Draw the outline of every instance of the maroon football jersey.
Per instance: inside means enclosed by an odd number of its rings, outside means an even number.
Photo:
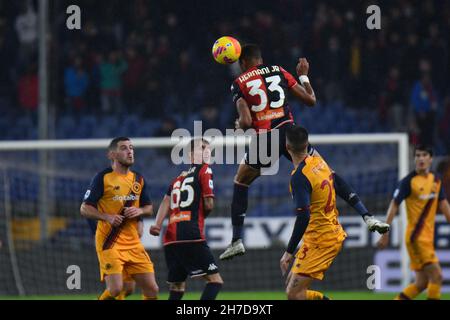
[[[193,165],[187,173],[183,173],[173,180],[166,194],[170,197],[170,209],[169,222],[163,240],[164,245],[181,242],[190,242],[205,241],[204,228],[205,213],[204,210],[204,198],[209,197],[214,197],[213,186],[213,177],[211,168],[206,164],[201,165]]]
[[[263,64],[252,68],[240,75],[233,83],[231,89],[233,97],[233,102],[236,103],[239,98],[244,98],[250,108],[252,119],[252,127],[258,131],[262,129],[271,130],[289,122],[293,122],[293,117],[287,101],[287,93],[289,89],[297,84],[297,80],[288,72],[280,66]]]

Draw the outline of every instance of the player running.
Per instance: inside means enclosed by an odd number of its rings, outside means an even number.
[[[316,99],[314,92],[308,78],[309,64],[305,58],[301,58],[296,68],[300,83],[289,73],[279,65],[264,65],[259,47],[251,43],[242,47],[242,51],[239,61],[243,73],[234,81],[231,88],[234,102],[240,118],[236,121],[236,128],[248,129],[253,128],[259,133],[252,140],[249,150],[258,150],[259,140],[264,138],[270,144],[271,138],[271,130],[277,129],[279,134],[278,146],[279,154],[292,161],[291,157],[286,149],[285,138],[287,130],[295,124],[287,100],[288,91],[307,106],[314,106]],[[242,241],[244,221],[248,204],[248,189],[252,182],[261,175],[261,169],[272,165],[263,163],[259,157],[259,152],[257,152],[256,161],[251,161],[252,157],[247,152],[237,171],[234,182],[234,188],[231,209],[233,232],[232,242],[219,258],[223,260],[232,258],[237,255],[245,254],[245,249]],[[334,179],[337,194],[353,207],[364,219],[370,231],[376,231],[383,233],[389,230],[389,225],[375,219],[368,211],[357,195],[341,177],[335,174]],[[310,154],[320,155],[309,145],[308,150]],[[272,150],[269,145],[266,150]]]
[[[163,239],[164,249],[168,271],[168,280],[170,293],[169,300],[181,300],[185,291],[187,277],[196,278],[201,277],[207,282],[200,300],[214,300],[221,289],[223,282],[214,258],[207,244],[204,233],[204,220],[212,212],[214,205],[213,178],[211,169],[208,165],[211,153],[209,143],[203,139],[195,139],[190,142],[190,157],[192,165],[189,170],[181,173],[171,184],[159,208],[155,223],[150,229],[150,235],[159,236],[163,222],[168,215],[169,217],[168,225]]]
[[[280,261],[280,265],[283,275],[285,275],[300,241],[303,237],[303,244],[296,254],[296,258],[287,280],[287,295],[289,300],[318,300],[329,299],[319,292],[308,290],[312,280],[322,280],[325,272],[330,266],[334,259],[340,251],[347,235],[338,221],[338,211],[336,207],[336,195],[333,180],[333,173],[325,161],[319,156],[311,156],[308,152],[308,132],[300,126],[291,126],[286,132],[286,147],[292,159],[295,170],[291,173],[290,189],[295,205],[296,220],[288,246]]]
[[[112,167],[106,169],[95,175],[85,195],[80,210],[83,217],[98,220],[96,231],[96,249],[100,265],[101,281],[105,281],[107,288],[99,299],[104,300],[114,300],[120,295],[123,288],[123,272],[131,276],[136,283],[142,290],[144,300],[152,300],[157,299],[158,289],[155,278],[153,264],[140,240],[137,229],[138,217],[152,215],[153,209],[148,193],[144,177],[140,174],[129,169],[134,163],[134,148],[129,138],[119,137],[112,140],[109,146],[109,157],[112,161]]]
[[[450,224],[450,207],[445,195],[440,178],[430,170],[432,162],[432,148],[421,145],[415,148],[415,170],[401,180],[388,209],[386,222],[390,224],[397,213],[402,200],[406,200],[407,218],[407,228],[405,236],[406,245],[410,259],[410,267],[416,273],[415,282],[407,287],[397,296],[395,300],[412,300],[427,288],[428,299],[435,300],[440,299],[442,280],[442,271],[434,247],[434,236],[435,218],[438,208],[444,215]],[[389,234],[385,233],[378,242],[378,246],[381,250],[389,244]]]

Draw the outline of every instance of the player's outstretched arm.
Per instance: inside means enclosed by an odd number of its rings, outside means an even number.
[[[309,68],[309,64],[306,58],[300,58],[296,69],[301,85],[297,84],[290,88],[291,92],[295,96],[303,103],[308,106],[314,106],[316,103],[316,97],[313,89],[310,83],[308,76]]]
[[[236,122],[236,126],[235,124],[236,129],[242,129],[244,130],[252,127],[252,120],[251,113],[249,107],[247,103],[243,98],[239,98],[236,102],[236,106],[239,116],[239,117]]]
[[[163,222],[169,213],[170,211],[170,197],[167,195],[165,195],[159,207],[157,212],[155,224],[150,227],[150,234],[154,236],[159,236],[162,226]]]
[[[446,219],[449,224],[450,222],[450,207],[449,203],[447,199],[446,199],[439,201],[439,210],[442,212]]]
[[[399,205],[394,201],[396,200],[392,200],[390,204],[387,212],[386,221],[387,224],[391,225],[394,218],[398,212],[399,208]],[[382,235],[382,236],[377,243],[377,245],[379,249],[383,249],[388,245],[389,241],[389,232],[386,233]]]

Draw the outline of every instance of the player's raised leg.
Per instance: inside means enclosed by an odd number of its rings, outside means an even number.
[[[377,231],[378,233],[383,234],[389,231],[390,225],[379,220],[373,217],[369,212],[360,198],[356,192],[341,176],[334,172],[334,182],[336,194],[349,204],[351,206],[361,215],[368,227],[369,231],[373,232]]]
[[[143,299],[144,300],[157,300],[159,289],[158,285],[157,285],[154,273],[150,273],[135,274],[134,273],[133,278],[138,286],[142,289]]]
[[[205,275],[204,278],[207,282],[202,294],[200,300],[215,300],[222,287],[224,282],[223,281],[219,273],[214,273],[216,274]]]
[[[260,169],[255,168],[245,163],[241,163],[235,177],[231,210],[233,233],[232,242],[220,256],[221,261],[222,260],[230,259],[237,255],[241,255],[245,253],[245,248],[242,242],[244,222],[248,205],[248,189],[252,182],[260,176]]]
[[[415,272],[415,282],[409,285],[404,289],[403,289],[401,293],[395,297],[395,300],[412,300],[415,298],[428,287],[428,277],[424,271],[420,270]]]

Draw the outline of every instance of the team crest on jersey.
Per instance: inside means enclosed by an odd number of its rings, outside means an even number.
[[[105,266],[106,271],[107,270],[110,270],[112,267],[113,266],[109,263],[108,262]]]
[[[142,187],[140,183],[136,182],[134,182],[132,186],[132,191],[137,194],[138,193],[141,191]]]

